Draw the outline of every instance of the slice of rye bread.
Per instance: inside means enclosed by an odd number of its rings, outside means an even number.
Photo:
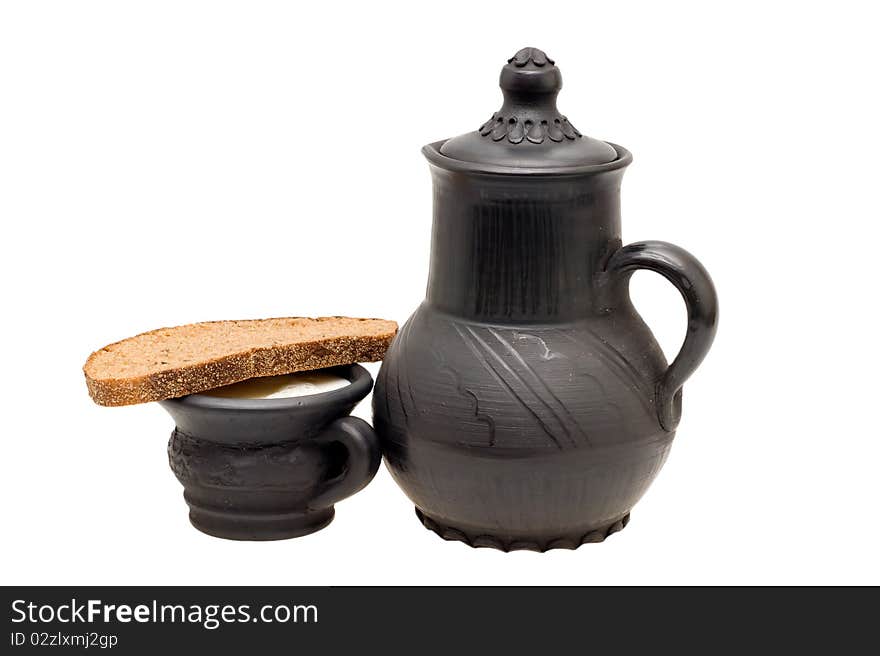
[[[296,318],[206,322],[154,330],[111,344],[91,354],[83,368],[90,397],[101,406],[121,406],[176,398],[257,377],[277,375],[382,359],[397,330],[397,323],[387,320],[340,317]]]

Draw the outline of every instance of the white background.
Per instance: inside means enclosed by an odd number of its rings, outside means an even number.
[[[866,3],[438,2],[434,3],[174,2],[4,2],[0,8],[0,220],[2,227],[3,370],[0,582],[8,584],[536,584],[880,583],[877,281],[880,151],[877,22]],[[541,46],[556,60],[566,79],[559,106],[582,132],[626,145],[636,156],[623,184],[624,240],[670,240],[694,252],[713,274],[721,301],[720,329],[713,351],[685,387],[684,414],[670,459],[622,533],[572,552],[506,554],[442,541],[422,527],[384,467],[365,491],[338,505],[335,523],[311,537],[273,543],[237,543],[206,537],[189,526],[180,486],[168,468],[165,446],[173,423],[157,405],[107,409],[90,403],[80,368],[92,349],[155,327],[215,319],[338,314],[406,319],[425,294],[431,215],[430,173],[418,149],[426,143],[475,129],[501,105],[496,77],[506,58],[525,45]],[[671,357],[684,337],[684,307],[673,287],[649,273],[633,280],[635,302]],[[355,413],[370,419],[369,399]]]

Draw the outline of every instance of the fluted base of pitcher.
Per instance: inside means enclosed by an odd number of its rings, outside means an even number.
[[[476,548],[484,547],[497,549],[506,552],[517,550],[526,550],[544,552],[553,549],[576,549],[583,544],[603,542],[610,535],[621,530],[629,523],[630,513],[604,527],[581,534],[554,537],[549,539],[519,538],[515,536],[500,536],[482,533],[478,534],[470,533],[436,521],[416,507],[415,513],[424,526],[446,540],[463,542],[469,546]]]

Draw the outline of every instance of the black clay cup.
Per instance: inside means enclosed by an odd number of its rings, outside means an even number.
[[[381,459],[378,440],[369,423],[348,415],[372,389],[372,377],[362,366],[354,365],[326,370],[348,379],[351,383],[339,389],[310,395],[276,399],[250,399],[224,398],[197,394],[160,402],[177,423],[168,445],[169,464],[184,488],[184,497],[190,509],[190,521],[197,529],[212,536],[240,540],[271,540],[291,538],[313,533],[328,525],[334,517],[334,504],[358,492],[373,479]]]

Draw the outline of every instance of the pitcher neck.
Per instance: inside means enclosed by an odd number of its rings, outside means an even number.
[[[439,311],[477,321],[540,323],[576,320],[597,311],[596,278],[611,254],[620,247],[620,220],[619,187],[623,171],[613,171],[599,176],[547,178],[482,175],[448,171],[432,166],[434,189],[434,213],[430,267],[426,302]]]

